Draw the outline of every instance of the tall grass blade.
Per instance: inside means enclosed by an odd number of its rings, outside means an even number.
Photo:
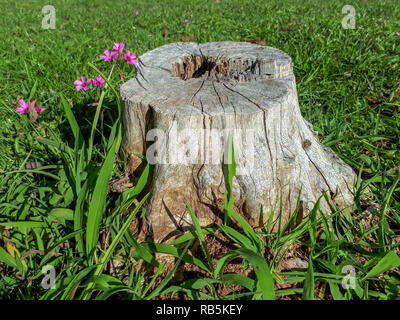
[[[104,268],[112,256],[112,254],[125,233],[128,229],[134,218],[141,207],[148,197],[149,192],[139,203],[132,212],[126,220],[116,236],[101,258],[100,260],[101,262],[97,267],[93,275],[94,279],[98,276],[103,272]],[[84,301],[89,298],[91,294],[91,290],[94,286],[94,282],[90,282],[85,290],[83,297]]]
[[[200,241],[207,258],[208,264],[211,271],[213,271],[213,265],[211,257],[206,244],[202,228],[201,227],[198,220],[193,211],[190,205],[191,204],[187,204],[187,207],[191,216],[197,235]]]
[[[309,258],[309,264],[304,283],[302,298],[304,300],[315,300],[314,292],[315,282],[314,275],[313,264],[311,256]]]
[[[102,217],[105,207],[106,199],[108,188],[108,183],[111,177],[114,165],[114,161],[120,144],[120,138],[114,142],[113,146],[107,156],[97,178],[90,205],[89,210],[86,227],[86,253],[89,260],[92,256],[98,239],[98,234],[100,229],[100,225]]]

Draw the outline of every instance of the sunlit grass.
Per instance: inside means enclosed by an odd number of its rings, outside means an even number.
[[[321,6],[321,1],[233,1],[229,0],[199,2],[170,0],[165,2],[87,1],[53,1],[57,15],[56,30],[41,30],[42,7],[49,3],[42,1],[0,1],[3,9],[0,30],[4,37],[0,44],[0,114],[2,121],[0,128],[0,299],[150,299],[161,296],[171,298],[182,292],[192,299],[266,299],[286,297],[297,299],[399,299],[399,274],[400,200],[398,170],[386,172],[400,164],[400,45],[400,8],[395,0],[356,2],[357,21],[355,31],[341,28],[342,2],[335,0]],[[313,212],[299,224],[287,224],[274,233],[266,226],[255,232],[232,208],[228,189],[225,206],[226,224],[202,229],[196,222],[196,212],[191,211],[195,229],[169,244],[139,243],[127,228],[131,219],[138,219],[145,212],[141,206],[145,195],[143,191],[152,169],[148,165],[133,187],[121,194],[106,194],[110,177],[122,177],[126,162],[118,151],[121,137],[120,106],[116,93],[122,81],[116,73],[103,92],[93,90],[76,92],[73,82],[83,74],[98,74],[94,68],[107,66],[97,57],[115,41],[123,42],[138,55],[164,44],[179,41],[181,37],[191,35],[200,42],[233,40],[237,41],[265,39],[267,45],[281,49],[292,56],[301,112],[319,134],[323,144],[330,147],[359,174],[353,211],[341,212],[332,205],[332,212],[321,212],[317,201]],[[309,269],[297,271],[280,271],[279,265],[292,245],[302,248]],[[35,123],[15,112],[17,99],[33,97],[46,108]],[[213,237],[222,234],[236,247],[220,257],[212,256],[209,244]],[[42,286],[42,266],[53,265],[56,271],[56,289],[45,290]],[[173,277],[180,267],[189,264],[200,270],[195,277],[176,282]],[[344,266],[353,266],[355,273],[355,288],[346,290],[342,286]],[[176,259],[172,269],[166,270],[155,258],[156,253],[168,254]],[[234,259],[239,259],[247,275],[226,272],[226,266]],[[378,207],[367,226],[362,218],[367,207],[374,202]],[[121,70],[127,80],[134,76],[134,67],[124,64]],[[223,297],[218,289],[222,286],[232,288],[231,293]],[[137,267],[144,263],[153,266],[153,274]],[[196,241],[200,241],[201,252],[191,249]],[[239,228],[233,228],[229,221],[236,222]],[[33,162],[42,164],[31,170]],[[233,166],[227,168],[233,178]]]

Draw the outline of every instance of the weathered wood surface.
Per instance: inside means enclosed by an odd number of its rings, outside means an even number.
[[[185,204],[190,203],[203,226],[217,222],[219,213],[218,205],[223,204],[225,183],[223,169],[223,148],[217,146],[204,129],[227,130],[231,132],[252,132],[255,138],[253,142],[244,141],[242,146],[235,145],[235,159],[240,172],[234,179],[235,208],[255,226],[268,219],[271,207],[275,210],[274,221],[276,227],[280,203],[282,197],[282,224],[287,221],[295,208],[300,190],[305,215],[323,192],[327,192],[339,208],[351,205],[353,200],[352,190],[356,176],[350,167],[341,160],[328,148],[321,145],[311,125],[302,118],[298,104],[295,79],[290,57],[280,50],[255,44],[231,42],[204,43],[177,43],[165,45],[140,56],[137,68],[137,77],[125,83],[120,91],[124,106],[124,123],[125,129],[124,148],[129,153],[149,154],[150,149],[160,163],[155,164],[150,190],[151,197],[146,206],[147,210],[141,236],[157,241],[164,241],[170,237],[192,228],[191,218]],[[165,133],[165,139],[158,138],[159,145],[154,153],[154,142],[145,140],[154,140],[154,127]],[[133,155],[129,161],[132,172],[139,166],[141,160]],[[187,155],[198,155],[196,163],[179,163],[179,159],[188,161]],[[330,211],[327,202],[322,198],[321,210]],[[194,129],[197,134],[186,135],[181,132],[185,129]],[[199,145],[198,149],[192,147],[196,138]],[[221,149],[221,154],[216,154],[216,149]]]

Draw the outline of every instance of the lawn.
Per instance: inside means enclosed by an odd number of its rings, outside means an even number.
[[[394,169],[400,165],[400,7],[397,0],[331,1],[254,1],[214,0],[200,1],[174,0],[162,1],[52,1],[56,14],[56,29],[42,29],[43,8],[49,1],[0,1],[2,12],[0,23],[0,84],[0,174],[0,299],[136,299],[177,298],[181,294],[192,299],[396,299],[400,298],[400,205],[399,170]],[[121,64],[120,77],[116,71],[103,90],[76,91],[74,83],[82,74],[92,77],[99,73],[94,67],[103,67],[105,75],[110,69],[98,56],[119,41],[138,56],[158,46],[189,39],[195,42],[264,40],[266,45],[285,51],[293,60],[301,112],[319,134],[321,142],[335,151],[359,176],[354,207],[351,211],[319,212],[318,207],[295,229],[283,226],[279,232],[255,232],[233,212],[231,218],[237,220],[241,227],[240,236],[228,228],[195,229],[168,246],[139,243],[128,230],[131,222],[142,214],[146,195],[142,192],[148,177],[149,166],[132,188],[123,193],[107,193],[108,182],[123,177],[126,161],[119,149],[122,130],[119,114],[120,103],[112,88],[117,91],[124,80],[135,76],[135,68],[129,64]],[[307,269],[298,271],[282,271],[278,265],[289,247],[307,256]],[[233,249],[221,258],[210,256],[207,249],[215,237],[225,237],[242,249]],[[35,118],[15,112],[20,98],[28,102],[32,97],[45,109]],[[356,13],[356,29],[344,29],[342,7],[347,4],[354,6]],[[165,271],[154,257],[159,252],[176,256],[175,264]],[[235,273],[224,272],[226,264],[239,256],[243,261]],[[42,270],[50,266],[55,270],[54,289],[42,284],[52,276]],[[342,286],[343,276],[354,275],[355,286]],[[200,239],[199,250],[190,249],[196,239]],[[191,264],[196,272],[185,275]],[[183,281],[175,276],[183,269]],[[343,271],[343,266],[351,266],[351,272]],[[153,268],[138,268],[145,263]],[[378,209],[371,214],[367,214],[372,207]]]

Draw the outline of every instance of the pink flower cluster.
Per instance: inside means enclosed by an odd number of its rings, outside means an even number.
[[[98,56],[103,60],[107,62],[111,62],[112,63],[114,59],[117,59],[122,57],[123,52],[125,45],[124,43],[114,43],[114,45],[110,53],[110,50],[105,50],[103,55]],[[135,66],[138,62],[138,60],[134,58],[136,58],[136,54],[133,52],[131,55],[130,50],[126,50],[126,54],[123,55],[125,61],[129,64],[135,64]]]
[[[15,111],[21,114],[25,114],[29,113],[30,105],[31,107],[30,103],[26,102],[22,99],[20,99],[19,102],[20,107],[18,107],[14,110],[17,110]],[[34,109],[37,111],[35,112],[40,113],[42,110],[42,105],[40,105]]]
[[[85,91],[89,90],[89,89],[88,85],[92,83],[94,87],[103,87],[103,85],[105,82],[101,75],[97,75],[95,79],[91,78],[90,77],[87,81],[83,75],[82,74],[81,79],[82,80],[78,80],[74,81],[75,87],[76,85],[76,90],[79,91],[82,89]]]
[[[125,44],[123,43],[114,43],[112,50],[105,50],[103,55],[98,56],[106,62],[111,62],[112,64],[114,59],[121,59],[122,55],[126,63],[135,65],[139,62],[137,61],[135,52],[131,53],[130,50],[126,50],[126,53],[123,55]],[[87,81],[84,75],[82,75],[80,81],[79,79],[74,81],[74,85],[76,86],[76,90],[79,91],[82,89],[85,91],[89,91],[89,84],[93,84],[94,87],[102,87],[105,82],[101,75],[97,75],[95,79],[91,78],[90,77]],[[102,71],[102,67],[98,69]]]

